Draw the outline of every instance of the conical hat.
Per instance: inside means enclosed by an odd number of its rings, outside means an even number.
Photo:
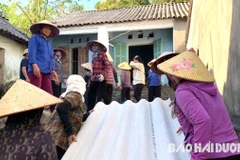
[[[26,56],[24,55],[28,54],[28,48],[24,50],[23,56]]]
[[[98,40],[94,40],[87,42],[87,47],[91,52],[92,50],[92,46],[94,43],[98,43],[99,44],[101,49],[100,50],[105,53],[107,50],[107,49],[103,43]]]
[[[51,34],[47,37],[54,37],[58,36],[60,31],[59,30],[57,26],[50,22],[46,20],[44,20],[39,22],[35,24],[33,24],[30,28],[30,32],[31,30],[32,34],[37,34],[39,33],[40,25],[49,25],[51,28]]]
[[[106,53],[106,54],[109,61],[112,62],[113,62],[112,56],[111,56],[109,52]]]
[[[64,49],[60,48],[56,48],[55,47],[54,52],[56,51],[60,51],[61,53],[61,58],[62,60],[66,58],[66,51]]]
[[[152,62],[153,64],[156,60],[157,59],[153,59],[147,64],[150,68],[152,66]]]
[[[56,104],[64,102],[61,99],[57,98],[41,89],[23,80],[18,79],[13,85],[5,94],[0,101],[0,117],[2,117],[22,112],[32,110],[39,108]]]
[[[119,69],[124,70],[130,70],[131,68],[131,67],[127,62],[123,62],[119,64],[118,67]]]
[[[151,64],[151,68],[152,72],[156,73],[157,74],[162,74],[158,68],[157,69],[157,65],[165,61],[166,60],[171,58],[178,54],[179,53],[171,52],[164,52]]]
[[[163,72],[167,74],[173,75],[182,79],[184,79],[199,82],[206,82],[206,83],[210,82],[214,82],[215,80],[213,76],[207,69],[203,63],[200,59],[195,52],[186,51],[158,65],[157,66],[158,69]]]
[[[90,63],[88,62],[86,63],[85,63],[81,65],[82,67],[91,71],[92,71],[92,67]]]

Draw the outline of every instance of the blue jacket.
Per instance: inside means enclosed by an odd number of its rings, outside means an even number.
[[[148,86],[157,86],[161,85],[161,82],[160,75],[156,74],[155,73],[151,71],[151,68],[148,72]]]
[[[32,72],[33,70],[32,64],[37,64],[39,68],[41,73],[51,73],[52,70],[56,70],[55,69],[53,61],[53,50],[51,45],[50,42],[39,33],[40,34],[33,35],[29,41],[28,48],[28,59],[29,61],[28,72]]]

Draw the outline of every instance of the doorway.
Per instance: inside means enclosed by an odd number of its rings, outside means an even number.
[[[129,62],[131,62],[136,55],[138,55],[142,58],[145,69],[145,70],[146,75],[149,69],[149,66],[148,68],[147,63],[151,61],[153,58],[154,53],[153,52],[153,45],[151,45],[153,44],[149,45],[133,46],[129,46]]]

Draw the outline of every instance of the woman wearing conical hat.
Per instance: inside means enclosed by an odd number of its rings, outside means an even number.
[[[121,93],[121,99],[120,103],[122,104],[123,103],[127,100],[130,100],[130,96],[131,82],[131,75],[130,71],[131,69],[130,65],[126,62],[123,62],[118,65],[118,68],[122,70],[121,73],[120,77],[121,81],[120,87]]]
[[[157,74],[152,71],[151,68],[149,69],[148,74],[148,101],[150,102],[154,100],[154,99],[158,97],[160,98],[161,94],[161,79],[160,75]],[[152,60],[147,64],[150,68],[153,62],[154,63],[157,60],[155,59]]]
[[[52,95],[33,85],[23,80],[19,79],[12,86],[4,95],[0,100],[0,117],[7,117],[6,126],[0,129],[0,160],[7,160],[11,159],[20,160],[32,159],[39,160],[58,160],[56,149],[53,138],[50,132],[44,130],[40,124],[40,118],[43,112],[38,112],[39,108],[47,106],[56,104],[64,102],[61,99],[57,98]]]
[[[100,101],[106,97],[106,81],[107,75],[109,72],[111,65],[106,54],[107,49],[104,44],[97,40],[92,40],[87,43],[87,48],[93,53],[92,60],[92,73],[91,80],[89,88],[88,97],[88,111],[93,109],[96,103]]]
[[[235,160],[240,159],[239,152],[238,150],[231,150],[229,147],[228,150],[217,150],[217,147],[224,147],[223,145],[229,144],[233,146],[238,144],[238,138],[231,123],[229,115],[225,105],[223,99],[214,83],[215,80],[212,74],[209,72],[195,52],[190,51],[186,51],[162,63],[157,65],[158,71],[165,73],[172,82],[175,83],[175,100],[177,115],[182,130],[185,136],[185,146],[192,146],[191,155],[191,160],[206,160],[210,159],[227,160]],[[209,145],[208,150],[207,149],[207,145]]]
[[[51,80],[50,75],[52,75],[52,77],[56,84],[59,84],[57,73],[56,73],[53,61],[53,50],[51,45],[48,39],[50,37],[56,37],[59,33],[59,29],[52,23],[46,20],[42,21],[32,25],[30,29],[33,35],[29,41],[28,47],[29,55],[29,65],[28,70],[30,81],[31,83],[40,88],[52,94]]]
[[[59,82],[59,84],[56,84],[54,80],[52,80],[52,84],[53,94],[54,96],[59,97],[61,94],[61,89],[62,89],[61,87],[62,83],[65,87],[66,84],[63,78],[62,66],[62,62],[66,57],[66,51],[64,49],[60,48],[55,48],[54,51],[54,56],[53,60],[55,68],[55,70],[58,76]]]

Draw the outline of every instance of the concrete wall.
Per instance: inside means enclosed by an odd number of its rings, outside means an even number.
[[[193,47],[199,50],[199,56],[208,67],[210,71],[214,74],[216,80],[216,84],[218,87],[224,98],[225,104],[226,104],[232,119],[235,123],[236,121],[239,126],[240,118],[240,76],[239,72],[240,64],[240,34],[239,30],[240,26],[240,1],[234,0],[220,0],[216,1],[202,0],[194,0],[190,26],[190,30],[189,34],[187,48]]]
[[[185,51],[186,49],[184,42],[185,38],[186,29],[187,25],[187,21],[185,20],[180,19],[176,19],[174,20],[173,33],[173,43],[174,51],[176,52],[180,52],[178,53]]]
[[[26,50],[27,46],[23,44],[17,42],[11,39],[4,36],[0,35],[0,54],[4,54],[4,56],[1,55],[1,57],[5,57],[4,58],[3,62],[1,59],[1,62],[3,66],[3,74],[1,75],[0,76],[3,76],[2,80],[4,84],[5,83],[10,82],[10,81],[18,79],[20,74],[20,63],[23,57],[22,55],[25,48]]]

